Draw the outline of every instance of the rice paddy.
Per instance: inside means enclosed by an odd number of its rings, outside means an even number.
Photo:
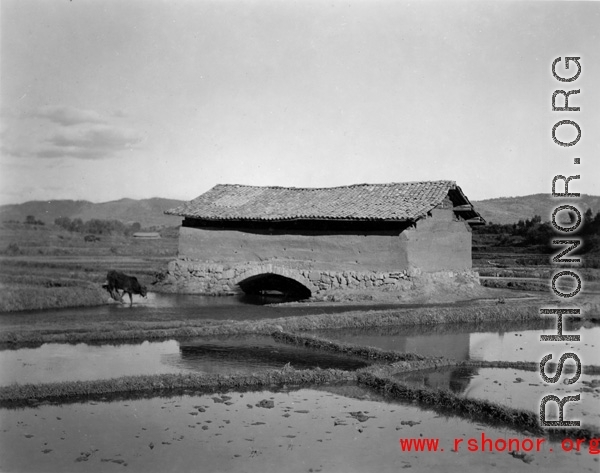
[[[496,360],[487,355],[471,356],[471,341],[486,333],[486,322],[493,319],[503,330],[531,325],[539,334],[544,330],[534,304],[490,302],[470,306],[370,310],[245,320],[219,320],[195,317],[139,319],[139,312],[118,311],[124,319],[90,321],[89,325],[60,331],[60,323],[31,327],[11,322],[11,332],[2,332],[0,362],[12,355],[14,376],[0,388],[0,469],[20,471],[160,471],[176,467],[178,471],[195,471],[200,463],[204,471],[242,471],[250,466],[261,471],[277,471],[285,461],[286,471],[326,471],[344,467],[346,471],[390,471],[412,467],[464,471],[465,462],[484,471],[494,468],[523,472],[533,466],[555,472],[572,465],[583,471],[597,469],[597,455],[568,453],[561,448],[566,438],[591,451],[593,442],[600,437],[600,418],[587,403],[597,402],[599,365],[586,362],[579,392],[585,397],[579,412],[585,422],[579,429],[541,429],[535,406],[541,387],[529,386],[540,366],[528,356]],[[546,442],[540,451],[469,452],[467,448],[452,448],[459,439],[474,441],[484,434],[501,446],[504,438]],[[438,452],[404,452],[398,444],[400,438],[436,438],[445,446]],[[393,337],[405,331],[415,344],[385,342],[387,333]],[[529,380],[512,385],[505,376]],[[457,328],[463,324],[472,328],[467,336]],[[514,392],[520,403],[500,394]],[[427,330],[436,334],[428,340]],[[9,364],[0,364],[5,373]]]

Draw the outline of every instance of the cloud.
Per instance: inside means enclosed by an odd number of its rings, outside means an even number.
[[[122,129],[110,126],[103,125],[90,127],[71,129],[63,129],[56,133],[47,141],[55,147],[60,148],[75,148],[104,150],[108,152],[133,146],[141,141],[140,135],[130,130]]]
[[[36,156],[42,158],[51,158],[70,157],[82,159],[103,159],[112,157],[118,152],[136,147],[142,141],[142,137],[137,133],[128,129],[122,129],[106,125],[95,125],[91,126],[64,129],[60,130],[52,135],[37,152]]]
[[[106,123],[106,120],[98,113],[92,110],[87,110],[64,106],[45,106],[37,110],[34,115],[41,118],[45,118],[55,123],[65,126],[70,126],[88,123]]]
[[[92,110],[84,110],[63,106],[42,107],[34,113],[34,117],[48,119],[45,126],[36,127],[37,134],[31,135],[23,124],[17,127],[21,133],[14,133],[10,140],[4,140],[2,151],[4,155],[21,158],[72,158],[88,160],[95,160],[112,158],[122,151],[133,149],[139,146],[143,138],[140,133],[128,127],[122,126],[114,116],[109,119]]]

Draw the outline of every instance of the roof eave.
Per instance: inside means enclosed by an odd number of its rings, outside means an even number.
[[[279,222],[322,221],[353,222],[413,222],[423,217],[421,216],[414,218],[400,218],[396,219],[382,218],[346,218],[324,217],[303,217],[281,218],[251,218],[237,217],[227,218],[217,217],[195,216],[190,215],[176,214],[185,218],[190,219],[212,221],[216,222],[221,221],[233,221],[256,222]]]

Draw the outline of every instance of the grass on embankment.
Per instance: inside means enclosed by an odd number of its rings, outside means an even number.
[[[0,285],[0,290],[3,294],[0,298],[0,312],[7,312],[27,310],[50,309],[70,307],[77,307],[94,306],[106,304],[107,300],[107,294],[101,287],[90,284],[85,284],[78,285],[69,283],[64,286],[52,287],[48,287],[40,285],[8,285],[4,284]]]
[[[63,343],[125,341],[132,342],[148,340],[180,339],[205,336],[247,334],[247,333],[268,335],[278,330],[295,332],[337,328],[352,328],[448,323],[476,323],[488,321],[513,320],[531,320],[540,318],[538,305],[531,304],[527,305],[514,303],[498,304],[491,303],[486,305],[451,307],[429,307],[409,309],[394,309],[348,312],[333,314],[321,314],[249,321],[230,322],[221,324],[208,320],[194,320],[167,322],[123,321],[111,326],[86,321],[86,325],[75,330],[66,330],[58,323],[56,329],[38,330],[28,325],[21,330],[0,333],[0,343],[15,346],[22,344]]]
[[[12,385],[0,388],[0,407],[34,406],[42,402],[76,402],[93,398],[120,395],[143,396],[150,393],[154,396],[173,395],[184,390],[194,390],[206,392],[229,391],[253,389],[265,389],[269,387],[288,385],[318,385],[332,383],[342,383],[356,380],[356,373],[347,371],[332,369],[296,370],[292,368],[279,370],[272,370],[261,373],[229,375],[188,373],[129,376],[104,380],[60,382],[59,383]]]

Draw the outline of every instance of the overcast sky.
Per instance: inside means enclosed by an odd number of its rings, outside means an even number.
[[[600,195],[600,2],[505,2],[295,1],[1,0],[1,109],[0,204],[34,200],[79,199],[101,202],[123,198],[165,197],[190,200],[219,183],[305,187],[447,179],[456,181],[471,200],[549,192],[554,174],[581,174],[581,181],[571,183],[571,190]],[[563,118],[577,121],[583,131],[580,142],[572,148],[558,147],[551,139],[552,125]],[[552,78],[551,63],[558,56],[581,56],[582,74],[575,83],[561,83]],[[581,89],[581,94],[571,96],[569,106],[581,106],[581,112],[551,112],[551,99],[554,89]],[[561,126],[558,137],[570,142],[569,127]],[[558,70],[567,77],[574,68]]]

